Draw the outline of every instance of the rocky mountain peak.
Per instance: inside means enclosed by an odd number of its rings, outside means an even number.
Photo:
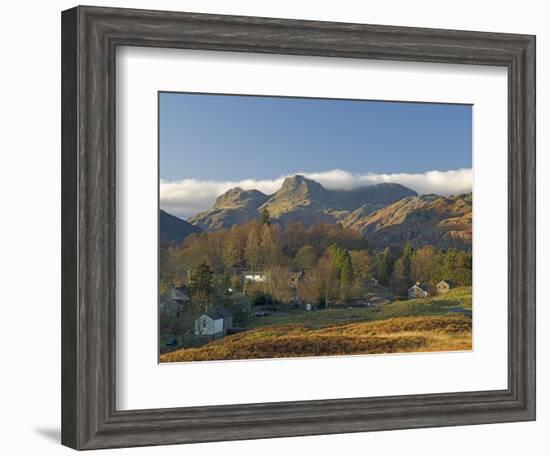
[[[317,197],[323,195],[327,192],[322,185],[315,181],[307,178],[302,175],[294,175],[286,178],[277,194],[287,194],[285,195],[294,194],[302,196],[308,196]]]
[[[254,189],[252,190],[244,190],[238,186],[234,188],[230,189],[218,197],[216,198],[214,207],[219,208],[227,208],[246,207],[244,208],[252,207],[257,208],[266,201],[268,196],[259,191]]]

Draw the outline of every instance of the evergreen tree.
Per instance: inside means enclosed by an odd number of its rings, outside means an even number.
[[[390,281],[390,286],[393,290],[402,295],[406,294],[407,290],[413,282],[412,277],[412,260],[414,251],[411,244],[407,243],[404,248],[401,257],[395,262],[392,275]]]
[[[195,305],[199,306],[200,310],[206,310],[211,300],[213,292],[213,273],[207,261],[202,259],[192,270],[190,274],[189,287],[191,293],[191,297]]]
[[[394,264],[389,247],[386,247],[383,252],[379,261],[378,270],[379,278],[380,282],[384,285],[388,285],[394,268]]]
[[[231,287],[231,279],[228,273],[224,272],[221,277],[220,282],[220,286],[222,294],[228,294]]]
[[[271,221],[269,212],[267,208],[264,208],[261,212],[259,218],[259,223],[262,225],[269,225]]]
[[[457,267],[457,259],[458,251],[455,249],[449,249],[445,255],[444,270],[444,275],[443,279],[454,279],[454,273]]]
[[[346,250],[334,244],[329,249],[332,258],[332,262],[337,274],[339,289],[339,295],[342,300],[346,300],[349,296],[353,278],[353,268],[350,253]]]
[[[243,282],[242,278],[237,275],[235,275],[231,280],[231,286],[234,292],[239,292],[243,291]]]
[[[403,265],[403,269],[402,273],[403,279],[409,282],[411,281],[412,271],[412,258],[414,251],[411,243],[407,242],[403,251],[402,257]]]

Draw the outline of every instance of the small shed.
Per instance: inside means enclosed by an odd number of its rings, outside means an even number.
[[[307,311],[309,312],[315,310],[315,305],[310,303],[307,303],[303,301],[296,303],[298,309],[302,311]]]
[[[233,314],[228,310],[222,306],[216,306],[201,315],[195,320],[194,329],[195,336],[209,336],[213,338],[219,338],[223,337],[227,334],[227,330],[233,327]]]
[[[429,296],[429,285],[425,284],[416,283],[416,284],[409,288],[408,291],[408,299],[413,299],[424,298]]]
[[[437,290],[438,294],[444,294],[448,293],[451,289],[455,288],[456,286],[454,282],[450,280],[441,280],[437,285]]]

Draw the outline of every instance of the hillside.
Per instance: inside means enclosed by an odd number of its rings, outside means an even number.
[[[202,230],[198,227],[184,220],[178,218],[160,209],[159,218],[159,231],[161,244],[167,245],[182,242],[189,234],[201,232]]]
[[[456,315],[439,316],[400,317],[383,320],[331,325],[320,328],[299,324],[265,326],[223,338],[198,348],[182,349],[161,355],[160,362],[274,358],[389,353],[472,350],[471,334],[472,320],[466,316]]]
[[[463,247],[471,245],[472,235],[472,193],[463,195],[448,197],[433,195],[416,196],[403,199],[373,212],[368,208],[362,207],[356,210],[343,220],[343,225],[360,232],[368,239],[370,245],[377,247],[394,246],[401,246],[409,240],[415,248],[426,245],[435,245],[440,248],[455,247]]]
[[[398,184],[379,184],[351,190],[327,190],[319,183],[300,175],[295,175],[285,179],[280,189],[272,195],[268,196],[257,190],[243,190],[239,188],[232,189],[217,198],[212,208],[191,218],[190,222],[206,230],[211,231],[229,227],[236,223],[242,223],[258,217],[260,212],[267,208],[272,219],[283,223],[291,221],[301,222],[306,226],[319,222],[338,223],[350,215],[352,211],[362,207],[365,214],[372,212],[394,202],[407,197],[416,196],[416,192]]]
[[[210,342],[196,348],[180,348],[161,355],[161,362],[195,361],[227,359],[240,359],[315,356],[433,351],[470,350],[472,345],[472,287],[463,287],[452,290],[447,294],[418,299],[392,302],[381,309],[370,307],[342,307],[319,310],[311,312],[303,311],[285,312],[264,317],[257,317],[252,320],[245,331]]]

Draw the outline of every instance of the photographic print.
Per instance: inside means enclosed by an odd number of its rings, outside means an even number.
[[[180,362],[427,352],[449,352],[472,350],[472,105],[454,104],[244,95],[160,92],[158,96],[159,152],[159,355],[161,363]]]

